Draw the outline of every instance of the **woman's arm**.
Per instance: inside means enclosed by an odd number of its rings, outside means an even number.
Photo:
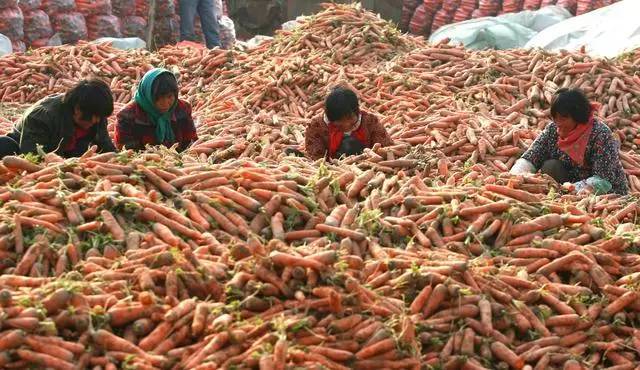
[[[180,136],[179,151],[183,151],[187,149],[192,143],[198,139],[197,131],[195,125],[192,115],[192,108],[188,103],[181,101],[181,108],[182,112],[179,112],[180,116],[179,123]]]
[[[307,156],[312,159],[316,160],[325,157],[328,150],[327,144],[328,138],[326,137],[327,133],[323,130],[321,125],[325,122],[321,122],[317,119],[313,119],[308,125],[305,134],[305,151]]]
[[[96,135],[96,141],[95,143],[98,147],[98,151],[101,153],[111,152],[115,152],[116,149],[109,135],[107,128],[107,124],[108,124],[106,119],[102,120],[97,129],[98,131]]]
[[[534,172],[540,169],[545,161],[551,159],[551,149],[557,145],[555,141],[557,140],[557,129],[555,123],[549,123],[547,126],[535,140],[527,151],[523,154],[521,158],[529,162],[534,168]]]
[[[608,130],[597,135],[593,144],[593,151],[592,166],[593,170],[592,177],[598,177],[606,181],[611,184],[611,191],[623,195],[628,194],[628,186],[626,177],[619,156],[619,144],[614,138],[611,132]]]
[[[124,108],[117,115],[117,122],[114,135],[115,145],[118,149],[124,149],[122,148],[137,150],[143,149],[142,141],[133,134],[133,128],[135,120],[135,107],[131,105]]]
[[[377,117],[373,116],[373,120],[370,127],[370,136],[371,146],[377,143],[381,144],[382,147],[390,146],[393,145],[393,141],[385,128],[382,124]]]

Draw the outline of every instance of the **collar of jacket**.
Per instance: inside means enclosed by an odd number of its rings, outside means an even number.
[[[356,124],[353,129],[343,134],[348,135],[355,131],[359,129],[361,124],[362,119],[362,115],[361,112],[358,116],[358,118]],[[324,121],[327,126],[331,123],[328,118],[326,114],[324,114],[323,117]]]

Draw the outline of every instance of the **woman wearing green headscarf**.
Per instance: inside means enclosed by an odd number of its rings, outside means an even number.
[[[140,150],[149,145],[163,145],[169,147],[177,143],[179,152],[185,149],[198,138],[192,116],[191,106],[186,102],[178,98],[178,83],[174,74],[167,70],[159,68],[155,68],[146,73],[140,82],[134,100],[121,110],[117,116],[118,121],[115,132],[115,143],[118,148]]]

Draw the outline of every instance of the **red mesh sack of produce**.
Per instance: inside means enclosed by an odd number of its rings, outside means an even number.
[[[542,0],[541,5],[541,7],[551,6],[552,5],[556,5],[557,0]]]
[[[17,7],[18,5],[18,0],[0,0],[0,9],[10,8]]]
[[[13,52],[25,52],[26,50],[26,45],[23,41],[19,40],[16,41],[12,40],[12,46]]]
[[[120,26],[120,20],[116,16],[110,15],[100,15],[96,16],[86,17],[87,24],[88,34],[90,40],[94,40],[103,37],[114,37],[118,38],[122,37]]]
[[[596,9],[596,2],[592,0],[578,0],[577,3],[576,11],[576,15],[581,15],[589,12]]]
[[[434,16],[431,28],[431,33],[435,32],[437,30],[441,27],[450,23],[451,23],[452,19],[453,19],[453,14],[449,11],[444,8],[444,7],[438,11]]]
[[[42,8],[46,13],[50,15],[60,13],[64,13],[72,11],[75,9],[75,0],[42,0]]]
[[[111,0],[113,14],[122,18],[122,17],[131,16],[135,15],[136,11],[136,0]]]
[[[453,18],[453,22],[459,22],[470,19],[471,15],[477,6],[477,0],[461,0],[459,6],[456,10]]]
[[[523,8],[526,10],[536,10],[540,8],[541,6],[541,0],[525,0],[524,3]]]
[[[176,13],[176,5],[173,0],[156,0],[156,15],[159,17],[168,17]],[[136,0],[136,15],[147,17],[149,10],[149,0]]]
[[[19,2],[18,0],[18,5],[23,11],[24,12],[31,10],[35,10],[40,8],[42,4],[42,0],[20,0]]]
[[[576,14],[577,2],[576,0],[558,0],[556,4],[557,5],[563,7],[573,14]]]
[[[12,40],[19,40],[23,39],[24,35],[24,19],[22,11],[19,7],[14,7],[12,8],[0,9],[0,33]]]
[[[179,26],[173,17],[162,17],[156,19],[155,24],[154,30],[155,40],[157,46],[163,46],[169,44],[175,44],[178,40],[178,34]]]
[[[53,35],[53,31],[49,16],[43,10],[34,10],[24,14],[24,28],[25,38],[28,43],[31,44],[36,40],[49,38]]]
[[[409,26],[409,31],[416,35],[426,35],[426,32],[431,22],[431,19],[427,13],[424,4],[419,6],[418,6],[411,19]]]
[[[88,36],[87,28],[84,16],[81,13],[74,12],[70,13],[62,14],[57,14],[52,17],[52,23],[56,32],[58,32],[63,43],[74,43],[80,40],[86,40]]]
[[[501,7],[501,1],[499,0],[480,0],[478,10],[479,10],[482,17],[491,16],[496,16]]]
[[[121,19],[121,30],[124,37],[137,37],[142,39],[146,39],[146,33],[147,23],[145,18],[137,16],[128,16]]]
[[[505,13],[510,13],[517,12],[521,10],[522,10],[522,0],[504,0],[502,6],[502,12]]]
[[[111,0],[76,0],[76,9],[86,17],[98,15],[112,15],[112,5]]]
[[[427,14],[431,14],[432,18],[438,10],[443,6],[443,0],[424,0],[423,4],[424,4]]]
[[[405,31],[408,30],[411,19],[416,10],[418,6],[423,0],[404,0],[402,10],[400,24],[399,23],[400,29]]]
[[[459,6],[460,4],[460,0],[451,0],[443,2],[442,9],[453,14]]]

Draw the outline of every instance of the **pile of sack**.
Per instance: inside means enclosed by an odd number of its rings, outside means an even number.
[[[536,10],[551,5],[557,5],[565,8],[575,15],[580,15],[611,4],[619,0],[404,0],[400,25],[401,29],[417,35],[422,35],[427,37],[441,27],[451,23],[456,23],[471,19],[486,17],[491,17],[507,13],[519,12],[523,10]]]
[[[85,40],[94,40],[102,38],[139,38],[146,41],[150,0],[0,0],[0,33],[10,40],[13,52],[22,52],[29,48],[60,45]],[[154,43],[159,46],[176,43],[179,39],[179,0],[157,0],[154,27]],[[225,48],[232,48],[235,42],[235,28],[232,20],[227,17],[226,1],[216,0],[215,5],[219,24],[221,44]],[[198,19],[196,19],[197,34],[202,37]],[[3,50],[8,51],[6,46]]]

